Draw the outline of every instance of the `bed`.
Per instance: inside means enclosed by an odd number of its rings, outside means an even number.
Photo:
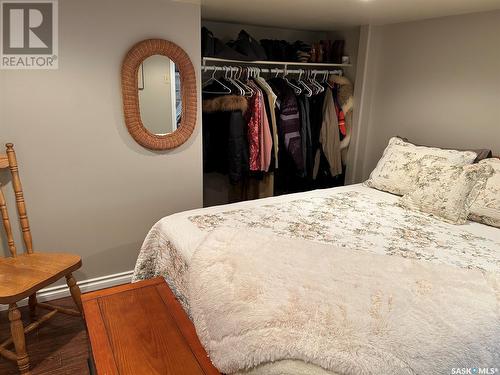
[[[135,268],[133,280],[136,281],[162,275],[187,312],[191,314],[188,296],[188,278],[190,263],[195,251],[210,233],[219,228],[245,228],[286,238],[324,244],[346,249],[393,257],[422,260],[431,264],[444,265],[462,269],[474,269],[498,275],[500,271],[500,229],[473,222],[462,225],[452,225],[419,212],[407,210],[397,204],[399,197],[358,184],[343,187],[313,191],[182,212],[163,218],[152,227],[143,244]],[[278,363],[260,365],[258,371],[251,369],[246,373],[271,374],[291,372],[298,374],[334,374],[316,366],[297,361],[282,361]]]

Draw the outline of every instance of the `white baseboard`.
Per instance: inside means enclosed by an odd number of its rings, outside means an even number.
[[[129,283],[131,282],[133,274],[133,270],[124,272],[90,279],[77,282],[82,293],[98,290],[118,285]],[[60,285],[51,287],[40,290],[37,294],[37,301],[44,302],[70,296],[69,288],[65,285]],[[18,302],[18,306],[26,306],[29,300],[25,299]],[[0,305],[0,311],[8,309],[8,305]]]

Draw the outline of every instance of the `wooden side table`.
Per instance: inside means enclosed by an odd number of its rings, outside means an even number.
[[[115,287],[82,295],[86,323],[90,340],[94,366],[98,375],[128,374],[133,375],[149,374],[174,375],[220,374],[210,361],[196,334],[194,326],[162,277]]]

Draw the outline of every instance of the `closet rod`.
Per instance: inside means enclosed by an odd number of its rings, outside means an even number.
[[[260,73],[281,73],[298,74],[306,72],[304,71],[308,71],[314,74],[325,74],[337,72],[339,73],[343,71],[339,69],[318,70],[312,69],[291,69],[269,68],[271,69],[265,68],[259,68]],[[226,66],[202,65],[202,72],[209,71],[240,71],[242,67]]]
[[[234,65],[239,65],[241,64],[246,65],[248,64],[253,65],[272,66],[276,66],[280,67],[285,66],[304,66],[312,67],[335,68],[348,68],[352,66],[351,64],[327,63],[300,62],[296,61],[270,61],[266,60],[258,61],[253,61],[239,60],[227,59],[208,57],[202,57],[202,65],[207,65],[211,63]]]

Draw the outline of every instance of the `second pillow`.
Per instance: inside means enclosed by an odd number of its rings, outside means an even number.
[[[426,213],[452,224],[465,224],[472,205],[479,193],[479,189],[473,187],[485,185],[487,180],[493,173],[493,169],[488,164],[477,164],[461,166],[454,165],[442,160],[428,155],[420,161],[420,172],[413,190],[403,196],[400,201],[401,206]]]

